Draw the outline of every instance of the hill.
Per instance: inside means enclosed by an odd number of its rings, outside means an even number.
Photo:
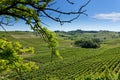
[[[67,39],[74,40],[78,40],[84,38],[98,38],[102,40],[109,40],[115,38],[119,38],[120,36],[120,32],[108,31],[103,30],[97,31],[87,31],[79,30],[76,30],[72,31],[67,31],[69,32],[61,31],[54,31],[57,33],[59,37],[66,40],[66,39],[69,40]]]
[[[91,32],[83,31],[83,33],[76,32],[73,34],[68,34],[68,32],[55,32],[58,34],[59,38],[60,47],[59,48],[60,52],[64,59],[62,60],[61,60],[55,56],[53,58],[51,63],[51,52],[44,40],[40,38],[31,36],[30,35],[36,35],[32,32],[17,32],[11,31],[13,32],[6,32],[8,33],[2,32],[0,32],[0,37],[3,38],[3,37],[6,38],[11,41],[17,41],[21,42],[24,46],[30,46],[35,48],[35,54],[23,56],[25,60],[34,61],[39,65],[40,69],[36,71],[32,71],[31,73],[25,73],[27,74],[23,77],[27,80],[80,80],[82,76],[91,75],[91,76],[93,75],[94,76],[103,74],[107,70],[109,69],[111,71],[117,76],[117,75],[120,71],[120,42],[119,33],[115,32],[104,32],[106,31]],[[85,36],[90,37],[94,37],[93,35],[97,35],[98,36],[95,36],[100,38],[104,36],[106,37],[106,40],[104,44],[102,44],[101,48],[95,49],[78,48],[78,47],[71,46],[71,43],[75,40],[70,40],[68,37],[71,37],[76,35],[80,37],[78,39]],[[66,40],[65,38],[60,36],[60,34],[67,36],[67,38]],[[118,37],[112,37],[112,35],[116,35]],[[109,77],[110,79],[108,80],[111,80],[111,78]],[[113,79],[113,76],[112,77]]]

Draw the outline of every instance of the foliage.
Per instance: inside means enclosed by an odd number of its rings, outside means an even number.
[[[0,26],[4,29],[3,25],[8,25],[6,26],[13,25],[13,23],[18,21],[19,19],[23,19],[21,20],[25,21],[25,23],[29,25],[33,31],[34,30],[38,34],[44,38],[44,39],[47,38],[46,41],[47,42],[49,43],[49,46],[52,50],[52,54],[54,54],[60,57],[61,58],[58,50],[57,47],[58,42],[57,42],[56,38],[52,37],[54,36],[56,37],[52,31],[47,30],[47,29],[42,27],[41,23],[42,23],[40,19],[41,19],[41,16],[48,16],[46,15],[47,13],[43,10],[50,9],[48,6],[52,1],[53,0],[28,0],[30,1],[26,0],[4,0],[0,1],[0,7],[1,7],[0,11],[0,15],[2,18],[0,22]],[[18,48],[20,53],[25,53],[27,50],[27,52],[31,50],[33,51],[32,48],[28,48],[23,50],[24,49],[19,49],[22,46],[20,45],[16,45],[18,44],[16,43],[13,44],[18,46],[16,47]],[[47,17],[50,18],[52,17]]]
[[[24,61],[24,59],[20,56],[22,56],[21,54],[29,53],[33,53],[34,51],[35,50],[31,47],[26,48],[22,46],[19,42],[12,42],[2,39],[0,39],[0,73],[2,73],[4,74],[0,74],[0,77],[3,77],[3,79],[8,78],[13,78],[20,79],[20,80],[24,79],[23,74],[24,76],[25,72],[29,72],[29,71],[38,69],[38,67],[35,63],[35,62],[28,61]],[[12,74],[17,74],[13,76]]]
[[[59,53],[58,47],[59,45],[57,40],[58,40],[55,33],[53,32],[52,32],[46,28],[44,28],[42,29],[46,32],[47,36],[48,41],[47,39],[48,43],[48,47],[51,48],[52,52],[51,53],[51,60],[52,58],[53,55],[57,55],[60,59],[63,59],[61,55]]]
[[[80,39],[82,40],[75,41],[74,44],[79,47],[86,48],[96,48],[100,47],[100,43],[99,45],[100,41],[99,39]]]

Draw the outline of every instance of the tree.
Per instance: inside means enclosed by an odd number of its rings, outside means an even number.
[[[58,56],[58,52],[57,50],[58,44],[57,39],[55,35],[55,33],[53,36],[53,32],[50,31],[43,27],[42,27],[41,23],[43,22],[39,19],[41,19],[41,17],[46,17],[51,19],[57,22],[60,22],[61,25],[66,22],[70,23],[72,21],[76,19],[82,14],[86,15],[88,15],[84,12],[87,11],[82,9],[90,2],[90,0],[86,3],[85,4],[80,6],[79,10],[75,12],[71,12],[61,11],[57,9],[53,8],[51,8],[51,5],[54,5],[55,0],[1,0],[0,3],[0,14],[1,18],[0,25],[5,31],[5,29],[3,25],[7,25],[7,26],[11,25],[11,21],[13,23],[12,21],[16,21],[15,22],[19,19],[25,20],[26,24],[30,25],[30,27],[44,38],[49,45],[49,46],[52,50],[52,54],[57,54]],[[50,11],[51,11],[50,13],[53,12],[51,13],[56,13],[62,15],[60,14],[65,15],[76,15],[76,16],[69,20],[62,20],[60,16],[56,17],[53,16],[55,15],[50,15],[49,12]],[[73,2],[69,0],[64,0],[66,1],[70,4],[72,5],[74,4]],[[53,46],[50,46],[51,45]]]
[[[84,12],[87,11],[82,9],[90,2],[90,0],[85,4],[81,6],[80,7],[78,11],[74,12],[69,12],[61,11],[57,9],[53,8],[51,8],[51,5],[54,5],[55,0],[1,0],[0,3],[0,8],[1,6],[0,13],[1,18],[0,25],[4,30],[3,24],[4,25],[12,25],[10,24],[12,20],[14,21],[18,21],[16,20],[21,19],[25,21],[26,23],[26,24],[30,25],[32,29],[41,35],[48,43],[53,44],[58,44],[56,40],[55,42],[53,41],[52,43],[49,37],[49,35],[50,37],[49,32],[51,32],[42,27],[41,22],[42,24],[41,17],[45,17],[44,16],[49,18],[55,21],[60,22],[60,24],[62,24],[66,22],[70,22],[69,23],[74,20],[78,18],[81,14],[88,15]],[[55,17],[49,14],[49,10],[50,11],[54,13],[66,15],[74,15],[72,14],[76,15],[75,17],[69,20],[61,20],[61,16]],[[74,4],[73,2],[69,0],[64,0],[66,1],[70,4],[72,5]],[[50,48],[54,48],[53,47],[55,48],[51,50],[56,50],[57,45],[55,45]],[[52,35],[51,36],[54,38]],[[54,52],[56,51],[51,51]]]
[[[0,25],[5,31],[4,25],[11,26],[13,22],[17,22],[20,19],[24,20],[26,23],[26,24],[30,25],[30,26],[32,29],[43,37],[49,45],[49,46],[52,50],[53,55],[54,54],[58,54],[58,51],[56,51],[58,46],[57,38],[56,37],[54,33],[50,31],[43,27],[42,27],[41,23],[45,23],[41,21],[42,16],[43,17],[46,17],[60,23],[62,25],[63,23],[67,23],[67,22],[69,23],[74,20],[78,18],[81,14],[88,15],[85,12],[87,11],[82,9],[86,6],[87,6],[87,4],[92,0],[88,0],[88,2],[80,6],[81,7],[77,10],[79,11],[72,11],[74,12],[68,11],[70,12],[66,11],[62,11],[57,8],[53,7],[50,7],[55,4],[56,1],[59,1],[57,0],[1,0],[0,3],[0,14],[1,18]],[[62,20],[62,16],[61,18],[60,15],[68,15],[74,16],[71,19],[67,20]],[[65,1],[72,5],[74,5],[74,2],[73,2],[69,0],[63,0]],[[59,16],[57,17],[53,16],[55,15],[50,15],[50,13],[54,13],[59,14]]]

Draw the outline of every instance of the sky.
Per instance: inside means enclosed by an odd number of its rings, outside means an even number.
[[[85,30],[98,30],[96,31],[103,30],[116,31],[120,31],[120,0],[91,0],[91,2],[82,10],[88,10],[84,13],[88,14],[88,16],[82,15],[76,20],[70,23],[65,23],[65,24],[61,26],[60,23],[59,23],[47,18],[41,18],[42,22],[43,22],[48,25],[47,26],[43,24],[43,26],[44,26],[53,31],[57,30],[64,31],[69,31],[78,29]],[[54,5],[51,7],[58,8],[60,9],[58,10],[69,11],[75,11],[79,9],[80,5],[84,4],[89,0],[69,0],[75,3],[72,5],[68,4],[65,0],[57,0],[55,5]],[[31,30],[29,26],[24,24],[26,23],[24,22],[20,20],[21,21],[19,21],[13,26],[5,26],[6,30],[20,30],[24,31]],[[62,16],[62,19],[65,20],[71,18],[71,16]],[[55,14],[51,14],[56,16],[58,15]],[[1,28],[0,28],[1,31],[3,29]]]

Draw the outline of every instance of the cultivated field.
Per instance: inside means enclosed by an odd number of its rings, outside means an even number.
[[[25,76],[25,77],[29,76],[28,77],[34,80],[71,80],[80,79],[81,76],[101,74],[109,69],[111,71],[117,74],[118,73],[120,72],[120,38],[115,39],[106,41],[105,43],[101,45],[101,48],[93,49],[88,49],[76,47],[73,44],[72,46],[70,45],[74,42],[71,40],[67,40],[59,39],[60,46],[59,47],[60,53],[63,57],[65,59],[61,60],[55,56],[54,56],[51,61],[51,52],[46,43],[42,39],[37,37],[36,39],[35,35],[33,38],[33,34],[29,33],[29,35],[27,35],[27,33],[29,32],[21,33],[20,35],[20,32],[12,32],[5,34],[7,33],[0,32],[0,36],[3,36],[7,38],[12,41],[19,41],[25,46],[30,46],[35,48],[35,54],[23,56],[26,60],[34,61],[39,65],[40,69],[36,71],[34,71]],[[27,36],[27,38],[26,39],[26,34]],[[25,37],[22,37],[23,36]]]

